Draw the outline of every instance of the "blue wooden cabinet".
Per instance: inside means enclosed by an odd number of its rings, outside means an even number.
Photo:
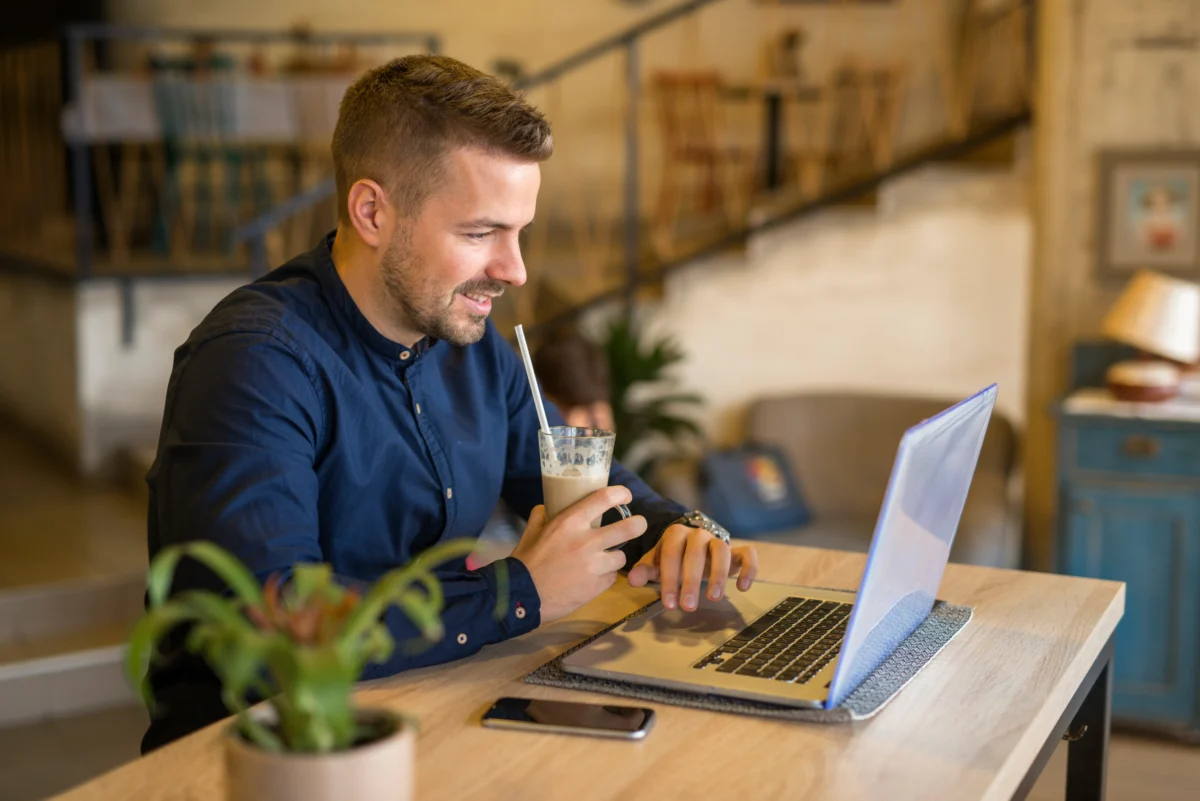
[[[1059,408],[1058,463],[1059,484],[1057,570],[1064,573],[1126,582],[1126,609],[1115,636],[1113,717],[1119,721],[1169,728],[1193,738],[1200,737],[1200,441],[1200,409],[1179,404],[1146,410],[1107,400],[1100,391],[1083,389],[1073,393]]]
[[[1123,581],[1127,583],[1126,614],[1117,631],[1114,652],[1114,716],[1188,726],[1196,721],[1197,630],[1200,599],[1200,505],[1194,493],[1155,490],[1083,481],[1073,484],[1069,490],[1062,563],[1065,573]]]

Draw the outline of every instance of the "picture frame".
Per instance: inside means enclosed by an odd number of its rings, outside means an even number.
[[[1096,262],[1097,277],[1105,283],[1124,284],[1140,269],[1148,269],[1190,280],[1200,280],[1200,150],[1163,149],[1115,149],[1103,151],[1099,156],[1097,169]]]

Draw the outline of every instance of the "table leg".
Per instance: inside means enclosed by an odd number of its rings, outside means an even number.
[[[1067,801],[1102,801],[1105,797],[1106,773],[1110,728],[1112,682],[1111,659],[1103,668],[1084,700],[1072,723],[1067,736],[1072,738],[1083,734],[1069,743],[1066,795]]]
[[[768,91],[765,95],[765,120],[764,187],[769,193],[783,186],[782,165],[782,113],[783,99],[781,93]]]
[[[1014,801],[1021,801],[1028,796],[1044,767],[1063,739],[1069,740],[1066,801],[1104,801],[1111,712],[1113,642],[1111,638],[1097,657],[1013,796]]]

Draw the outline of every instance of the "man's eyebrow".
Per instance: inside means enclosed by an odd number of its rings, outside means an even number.
[[[463,223],[463,227],[475,227],[492,228],[505,231],[513,230],[516,226],[510,223],[503,222],[486,218],[481,218]],[[522,231],[533,224],[532,220],[524,226],[522,226]]]

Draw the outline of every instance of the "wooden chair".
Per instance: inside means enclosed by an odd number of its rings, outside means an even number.
[[[654,245],[660,256],[667,258],[675,254],[675,229],[682,206],[681,197],[687,171],[693,170],[700,181],[695,195],[698,214],[708,217],[721,210],[729,223],[735,223],[745,214],[753,178],[753,149],[730,143],[722,109],[722,79],[715,71],[690,72],[659,72],[652,79],[652,96],[656,105],[663,145],[661,181],[658,200],[652,220]]]

